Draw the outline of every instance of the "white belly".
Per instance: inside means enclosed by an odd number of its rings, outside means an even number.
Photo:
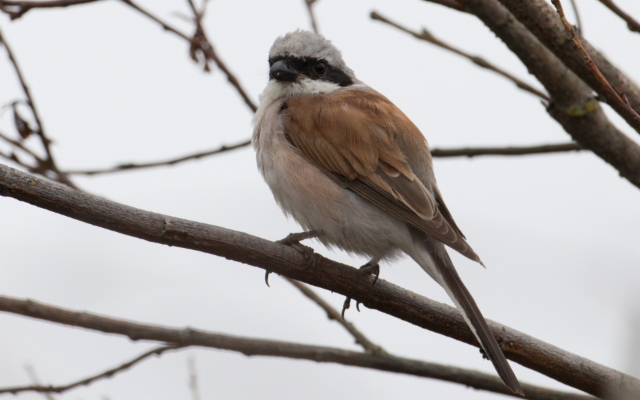
[[[283,135],[276,109],[274,113],[264,112],[274,118],[262,118],[256,125],[254,136],[258,165],[277,202],[287,215],[291,216],[306,230],[321,230],[325,235],[320,239],[325,245],[338,247],[346,251],[378,259],[388,258],[397,255],[399,250],[411,242],[411,236],[406,225],[352,192],[339,186],[301,156],[291,145]]]

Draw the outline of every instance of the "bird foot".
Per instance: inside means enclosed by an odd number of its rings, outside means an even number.
[[[315,261],[314,256],[314,250],[307,246],[302,245],[299,242],[306,239],[315,238],[323,235],[323,231],[313,230],[308,232],[294,233],[290,234],[283,239],[277,241],[277,243],[283,244],[291,247],[295,249],[303,255],[304,257],[306,267],[305,270],[307,270],[313,266]],[[264,279],[268,280],[269,271]]]
[[[361,267],[359,269],[373,276],[374,278],[372,285],[375,285],[379,277],[380,272],[380,268],[379,263],[374,261],[370,261]]]

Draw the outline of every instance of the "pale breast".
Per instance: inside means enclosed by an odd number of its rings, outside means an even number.
[[[285,138],[283,125],[279,113],[279,104],[274,103],[264,108],[257,119],[253,139],[257,154],[258,166],[265,180],[272,191],[277,202],[286,214],[292,216],[305,230],[321,230],[326,233],[322,241],[327,245],[334,245],[344,250],[374,258],[384,258],[394,256],[400,244],[410,241],[410,234],[405,224],[352,192],[339,186],[303,157]]]

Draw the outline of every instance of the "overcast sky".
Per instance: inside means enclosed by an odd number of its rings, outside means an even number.
[[[436,174],[447,204],[487,269],[452,254],[459,271],[485,316],[572,352],[617,369],[640,376],[640,346],[631,339],[640,335],[640,192],[595,155],[582,153],[513,158],[435,159]],[[67,169],[106,167],[120,162],[152,161],[242,141],[250,137],[252,114],[218,69],[207,75],[189,59],[186,43],[115,0],[51,11],[32,10],[16,22],[0,15],[0,27],[13,48],[33,92],[60,166]],[[175,327],[189,326],[216,332],[358,349],[349,335],[286,282],[272,275],[270,289],[264,283],[264,271],[205,254],[148,243],[84,224],[8,198],[0,198],[0,294],[132,320]],[[536,99],[495,74],[368,18],[373,9],[416,30],[426,26],[433,34],[472,53],[478,54],[535,84],[517,58],[476,18],[421,1],[396,2],[319,0],[316,8],[320,31],[336,44],[358,77],[393,100],[420,128],[433,147],[561,143],[570,139]],[[121,375],[57,397],[65,399],[189,399],[187,361],[194,357],[202,399],[262,398],[267,399],[386,399],[390,398],[495,399],[503,397],[439,381],[306,361],[247,357],[230,352],[197,349],[168,354],[148,361]],[[131,206],[235,229],[275,241],[300,228],[282,215],[257,170],[253,150],[246,148],[207,159],[150,170],[74,179],[85,190]],[[0,313],[0,387],[32,383],[23,366],[32,365],[44,383],[66,383],[116,365],[155,345]],[[285,32],[310,26],[303,1],[212,0],[204,24],[218,52],[256,101],[268,78],[267,53],[274,39]],[[394,354],[492,372],[476,348],[416,327],[373,310],[351,308],[346,314],[370,339]],[[595,0],[578,0],[586,37],[628,75],[640,82],[640,34],[628,32],[626,25]],[[382,278],[438,301],[450,303],[445,293],[410,259],[382,266]],[[148,0],[139,2],[189,34],[186,1]],[[0,105],[22,97],[14,72],[0,48]],[[557,388],[564,386],[512,362],[519,380]],[[367,261],[312,244],[319,253],[356,267]],[[640,18],[638,0],[616,0],[620,7]],[[0,119],[0,130],[14,133],[10,111]],[[607,114],[637,142],[639,137],[618,116]],[[317,289],[338,309],[345,298]],[[28,393],[19,399],[42,399]]]

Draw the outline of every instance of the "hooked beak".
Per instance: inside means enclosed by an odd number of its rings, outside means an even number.
[[[298,74],[297,72],[289,68],[283,60],[279,60],[272,65],[270,69],[270,74],[269,72],[270,79],[275,79],[282,82],[295,82],[297,78]]]

